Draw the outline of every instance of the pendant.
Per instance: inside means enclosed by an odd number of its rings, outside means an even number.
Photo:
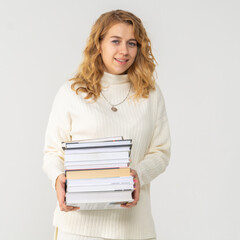
[[[111,110],[115,112],[118,110],[116,107],[112,106]]]

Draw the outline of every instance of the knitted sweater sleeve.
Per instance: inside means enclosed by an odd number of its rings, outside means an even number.
[[[168,120],[165,107],[164,99],[160,89],[156,83],[156,100],[155,102],[156,106],[156,110],[157,116],[156,117],[155,128],[151,142],[149,148],[142,161],[140,161],[138,165],[134,168],[137,171],[140,183],[140,186],[147,184],[160,174],[165,171],[166,167],[168,166],[170,155],[170,146],[171,144]]]
[[[56,95],[54,99],[48,122],[45,137],[44,153],[43,164],[43,170],[48,176],[52,182],[53,187],[55,190],[55,183],[56,179],[60,174],[64,173],[64,153],[61,146],[61,141],[70,141],[70,137],[71,121],[70,115],[67,110],[68,92],[65,83],[59,90]]]

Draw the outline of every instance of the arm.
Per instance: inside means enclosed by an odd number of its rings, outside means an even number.
[[[43,166],[43,170],[48,176],[52,182],[52,186],[56,191],[57,198],[59,203],[60,210],[67,212],[77,210],[80,209],[76,207],[66,206],[65,201],[65,187],[66,179],[64,169],[64,153],[60,143],[63,141],[70,141],[71,139],[70,133],[71,127],[71,120],[69,110],[67,105],[70,97],[68,90],[64,84],[58,92],[54,100],[49,119],[46,132],[45,139],[44,153]]]
[[[163,96],[157,84],[156,87],[157,101],[155,101],[157,112],[155,127],[154,133],[151,142],[150,146],[143,160],[134,168],[138,175],[140,186],[150,183],[153,179],[163,172],[164,172],[168,164],[170,156],[170,146],[171,142],[170,137],[168,122],[164,101]]]
[[[55,184],[56,180],[59,175],[64,174],[64,153],[61,147],[61,141],[70,141],[71,137],[70,138],[71,120],[70,115],[67,108],[68,94],[69,94],[67,90],[65,83],[59,90],[54,100],[50,114],[49,118],[46,132],[45,137],[44,154],[43,165],[43,170],[48,176],[52,182],[53,187],[55,190]]]

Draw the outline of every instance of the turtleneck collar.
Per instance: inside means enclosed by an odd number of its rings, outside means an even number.
[[[118,84],[123,84],[131,81],[128,78],[128,74],[119,75],[111,74],[106,72],[105,71],[101,80],[101,81],[105,86],[105,84],[109,85]]]

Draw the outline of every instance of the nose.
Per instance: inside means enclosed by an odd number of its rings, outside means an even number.
[[[120,45],[120,49],[119,50],[121,54],[126,55],[128,54],[128,48],[127,43],[123,43]]]

